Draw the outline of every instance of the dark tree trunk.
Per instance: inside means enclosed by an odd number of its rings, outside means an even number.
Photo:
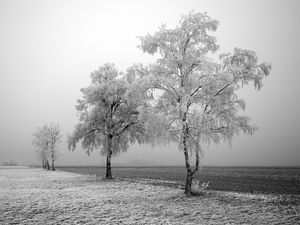
[[[191,196],[191,190],[192,192],[191,187],[192,183],[193,175],[189,162],[188,149],[186,148],[186,144],[185,142],[184,147],[185,162],[187,173],[185,187],[185,191],[184,193],[189,196],[190,194]]]
[[[183,141],[182,139],[183,148],[185,159],[185,164],[187,172],[186,182],[185,187],[185,191],[184,193],[189,196],[190,196],[192,192],[191,187],[192,183],[193,175],[189,161],[189,155],[186,141],[187,141],[188,134],[188,130],[184,118],[183,123],[183,131],[182,129],[183,135]]]
[[[52,154],[51,156],[52,166],[52,170],[55,171],[54,160],[54,149],[52,146],[52,152],[51,150]]]
[[[54,160],[53,158],[52,161],[52,170],[55,171]]]
[[[107,135],[107,141],[108,139],[107,148],[107,153],[106,168],[106,178],[108,179],[112,179],[113,177],[112,178],[111,165],[112,149],[112,137],[111,135]]]
[[[192,190],[191,188],[192,184],[193,176],[190,170],[189,172],[187,172],[186,182],[185,187],[185,191],[184,193],[189,196],[192,194]]]

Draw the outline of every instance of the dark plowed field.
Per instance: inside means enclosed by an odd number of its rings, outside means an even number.
[[[251,193],[272,194],[283,194],[300,195],[300,168],[277,168],[239,167],[203,167],[198,173],[196,179],[198,179],[202,182],[210,181],[209,189],[214,190],[234,191]],[[172,181],[177,183],[163,182],[157,182],[158,185],[164,185],[178,187],[184,184],[185,178],[185,168],[181,167],[116,167],[112,169],[113,176],[120,178],[148,179],[152,179],[166,181]],[[59,167],[58,169],[63,171],[84,174],[95,175],[101,177],[105,176],[105,168],[101,167]]]

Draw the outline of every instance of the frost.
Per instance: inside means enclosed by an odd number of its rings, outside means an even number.
[[[299,204],[289,205],[284,205],[277,201],[275,196],[238,194],[231,192],[208,191],[206,195],[199,197],[186,197],[181,189],[152,185],[152,180],[126,180],[116,179],[111,181],[91,176],[55,171],[50,171],[34,168],[6,168],[0,167],[0,224],[79,224],[276,224],[297,224],[299,220]]]

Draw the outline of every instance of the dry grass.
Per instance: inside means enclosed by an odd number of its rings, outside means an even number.
[[[208,191],[206,195],[197,197],[185,197],[180,189],[152,185],[147,182],[134,182],[130,180],[104,180],[91,176],[81,175],[57,171],[47,171],[32,168],[6,169],[0,168],[0,224],[299,224],[300,220],[299,211],[299,196],[294,196],[294,201],[289,201],[289,196],[252,195],[229,192]]]

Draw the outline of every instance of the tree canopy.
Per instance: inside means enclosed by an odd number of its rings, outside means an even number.
[[[79,99],[76,108],[79,114],[80,123],[75,128],[73,134],[69,136],[68,141],[70,149],[74,150],[77,143],[81,141],[83,147],[88,154],[95,149],[100,149],[103,154],[107,155],[107,172],[106,177],[111,179],[110,165],[111,155],[119,153],[128,149],[129,145],[136,142],[142,143],[145,129],[144,123],[141,118],[139,109],[144,101],[137,93],[134,83],[134,77],[126,76],[119,72],[113,64],[105,64],[96,71],[91,74],[91,85],[85,88],[81,89],[83,95],[82,99]]]

